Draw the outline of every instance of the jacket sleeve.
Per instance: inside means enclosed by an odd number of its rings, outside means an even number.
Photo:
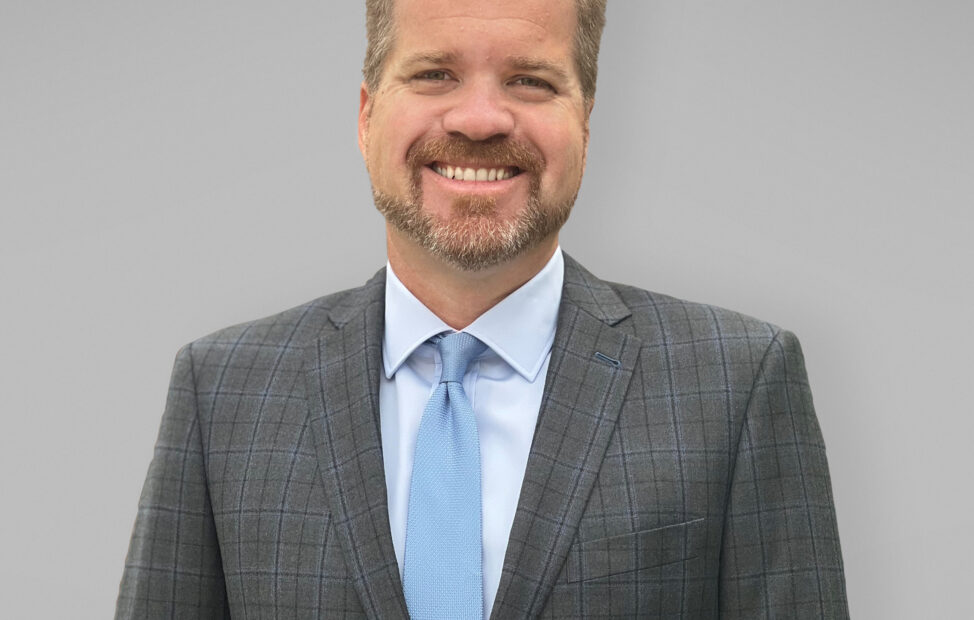
[[[725,518],[721,558],[719,606],[721,618],[848,618],[848,613],[842,561],[824,442],[815,414],[799,341],[791,332],[778,331],[766,352],[751,391],[740,436]]]
[[[177,356],[155,451],[144,486],[122,578],[115,618],[210,618],[229,617],[221,559],[207,484],[191,351],[187,345]]]

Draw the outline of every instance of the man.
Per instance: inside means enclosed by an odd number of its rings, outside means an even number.
[[[181,350],[122,581],[117,617],[406,618],[501,617],[846,617],[844,579],[826,461],[797,340],[787,331],[735,313],[598,280],[558,248],[558,232],[572,207],[584,169],[605,0],[369,0],[369,40],[359,122],[359,143],[372,181],[375,203],[387,220],[388,266],[361,288],[328,296],[272,317],[220,331]]]

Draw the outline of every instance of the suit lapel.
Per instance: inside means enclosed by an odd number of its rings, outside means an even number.
[[[519,616],[534,617],[540,612],[563,565],[613,431],[638,356],[639,340],[614,325],[631,314],[615,292],[566,255],[564,288],[539,418],[505,558],[502,576],[492,614],[494,618]]]
[[[370,618],[408,618],[390,531],[379,424],[378,393],[384,313],[384,271],[380,271],[365,287],[350,293],[348,301],[333,311],[330,317],[336,328],[310,345],[307,355],[306,372],[309,407],[316,451],[329,504],[348,568],[365,611]]]
[[[563,565],[613,431],[638,356],[639,340],[614,326],[630,314],[615,292],[566,255],[564,289],[539,419],[526,470],[492,617],[536,616],[542,608]],[[309,345],[306,362],[306,382],[315,447],[334,524],[359,597],[369,618],[409,618],[390,532],[378,410],[385,275],[382,270],[364,287],[354,292],[330,316],[335,328]]]

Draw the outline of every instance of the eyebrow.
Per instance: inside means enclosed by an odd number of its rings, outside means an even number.
[[[571,76],[564,68],[552,62],[542,58],[526,56],[509,56],[504,59],[505,64],[520,71],[539,72],[546,72],[563,81],[570,81]],[[439,51],[434,50],[415,53],[404,60],[403,66],[409,67],[419,64],[430,64],[435,65],[454,64],[459,61],[459,56],[453,52]]]
[[[541,58],[521,56],[506,57],[506,63],[519,70],[534,72],[547,72],[564,81],[570,81],[570,76],[568,72],[560,66],[547,60]]]
[[[407,57],[403,62],[403,66],[410,66],[418,64],[453,64],[458,60],[458,56],[452,52],[438,51],[427,51],[417,53]]]

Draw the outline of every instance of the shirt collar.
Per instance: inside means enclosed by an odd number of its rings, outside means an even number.
[[[483,314],[464,330],[479,339],[529,382],[534,382],[553,343],[564,276],[564,259],[559,246],[543,269],[528,281]],[[454,331],[416,298],[401,282],[387,262],[385,293],[385,326],[383,340],[383,361],[386,378],[390,378],[418,347],[437,333]]]

